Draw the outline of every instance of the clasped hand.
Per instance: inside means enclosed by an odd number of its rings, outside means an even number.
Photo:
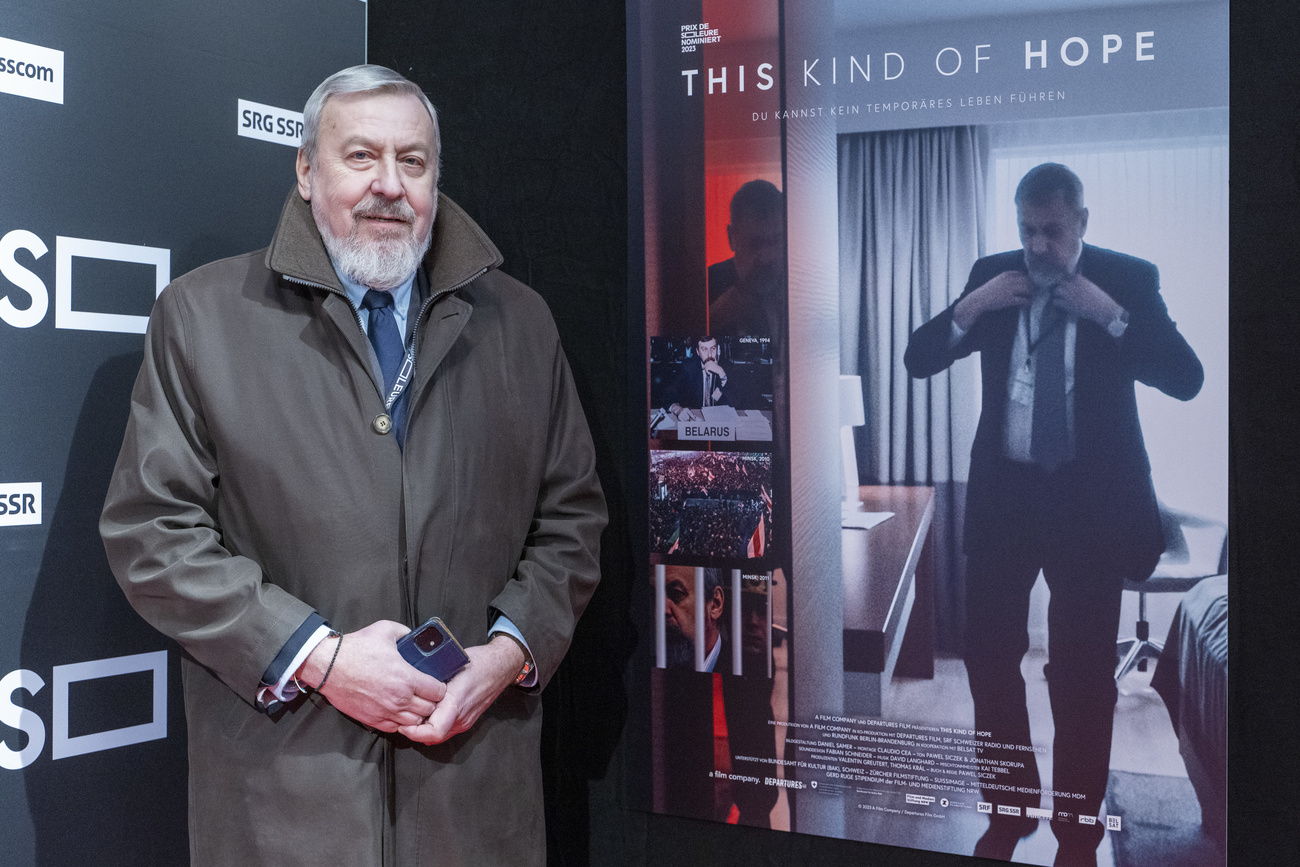
[[[524,662],[522,650],[509,638],[498,638],[486,645],[466,648],[470,663],[448,684],[415,669],[397,651],[396,642],[410,631],[405,625],[392,621],[378,621],[358,631],[321,642],[298,670],[298,679],[308,684],[319,684],[333,658],[333,667],[320,692],[337,710],[369,727],[384,732],[396,732],[421,743],[436,744],[470,728],[486,708],[508,687]],[[343,641],[335,656],[335,641]]]

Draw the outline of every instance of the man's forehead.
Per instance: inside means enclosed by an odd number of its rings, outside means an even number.
[[[326,102],[321,112],[321,130],[332,137],[346,141],[367,141],[377,138],[399,138],[406,146],[433,149],[433,125],[427,110],[419,99],[411,95],[380,92],[336,94]]]
[[[1064,195],[1058,192],[1051,198],[1043,202],[1024,202],[1017,205],[1017,217],[1020,224],[1074,221],[1081,218],[1083,210],[1073,208],[1065,202]]]

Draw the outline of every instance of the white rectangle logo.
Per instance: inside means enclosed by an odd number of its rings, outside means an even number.
[[[167,651],[158,651],[134,655],[53,667],[53,727],[52,758],[56,760],[98,751],[112,749],[167,737]],[[139,725],[70,737],[68,722],[70,683],[145,671],[152,672],[151,721]]]
[[[0,37],[0,92],[60,104],[64,103],[64,55],[63,51]]]
[[[37,525],[42,523],[41,517],[42,483],[14,483],[0,484],[0,526]]]
[[[85,311],[73,309],[72,258],[77,257],[151,265],[155,268],[154,296],[159,295],[170,281],[170,249],[133,245],[61,236],[56,236],[56,327],[63,329],[145,334],[148,322],[148,316]]]
[[[264,141],[286,145],[296,148],[301,146],[303,123],[303,113],[249,101],[242,99],[238,99],[237,129],[238,135]]]
[[[1050,810],[1046,809],[1031,807],[1025,807],[1025,815],[1029,817],[1049,820],[1052,818],[1052,814]]]

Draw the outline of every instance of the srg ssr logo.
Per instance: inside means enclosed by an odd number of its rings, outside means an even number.
[[[148,321],[148,316],[77,309],[74,298],[73,260],[77,258],[105,260],[150,265],[154,268],[153,297],[159,295],[170,281],[170,249],[57,236],[55,252],[55,327],[63,329],[144,334]],[[0,320],[14,327],[29,328],[41,323],[48,313],[50,296],[46,283],[32,270],[20,262],[18,252],[25,251],[34,260],[39,260],[50,251],[41,238],[31,231],[15,229],[0,237],[0,273],[11,286],[0,280]]]
[[[239,99],[237,133],[241,136],[290,146],[295,148],[300,147],[303,128],[303,115],[299,112]]]
[[[41,524],[41,505],[42,483],[14,483],[0,484],[0,526],[35,525]]]

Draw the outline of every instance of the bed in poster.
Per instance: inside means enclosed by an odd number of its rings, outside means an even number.
[[[629,52],[641,182],[633,223],[644,235],[646,334],[649,529],[647,774],[633,795],[658,812],[1026,863],[1222,864],[1226,773],[1226,576],[1227,528],[1227,3],[998,2],[881,9],[877,3],[629,3]]]

